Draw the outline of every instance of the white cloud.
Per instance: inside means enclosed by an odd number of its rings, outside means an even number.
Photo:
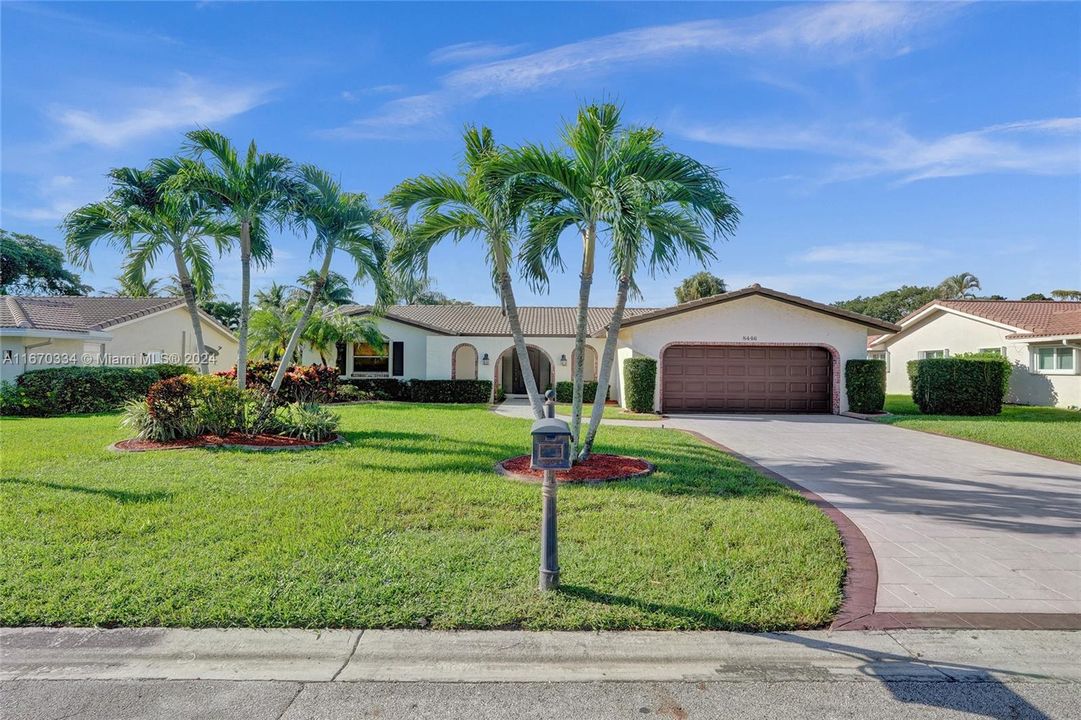
[[[943,257],[949,253],[937,248],[931,248],[917,243],[905,242],[852,242],[815,246],[791,258],[794,262],[843,264],[862,266],[895,266],[901,264],[909,265]]]
[[[401,131],[412,134],[427,128],[434,118],[442,116],[451,106],[499,94],[529,91],[637,65],[648,64],[697,53],[761,56],[772,59],[796,54],[804,62],[811,58],[824,62],[842,62],[864,54],[897,55],[908,51],[907,36],[915,29],[953,12],[953,4],[838,3],[825,5],[802,6],[773,10],[739,20],[707,20],[646,27],[610,34],[507,59],[470,65],[445,75],[435,90],[396,101],[399,105],[381,108],[371,115],[327,134],[342,137],[389,137]],[[423,107],[425,112],[400,112],[403,103],[414,109]]]
[[[879,176],[892,176],[904,183],[931,178],[996,173],[1055,175],[1072,174],[1081,171],[1081,117],[1064,117],[1001,124],[932,138],[919,138],[896,123],[857,123],[836,125],[814,124],[781,126],[764,123],[742,126],[725,123],[720,125],[684,125],[676,131],[690,139],[708,143],[743,148],[799,151],[839,158],[822,179],[832,182]]]
[[[134,140],[162,132],[218,123],[245,112],[267,101],[269,87],[217,85],[182,74],[171,85],[125,90],[126,102],[110,102],[111,111],[106,115],[94,110],[66,107],[54,107],[49,115],[61,128],[61,144],[83,143],[109,147],[119,147]]]
[[[478,62],[491,60],[509,55],[521,49],[522,45],[507,45],[485,42],[464,42],[439,48],[429,53],[429,60],[435,64]]]

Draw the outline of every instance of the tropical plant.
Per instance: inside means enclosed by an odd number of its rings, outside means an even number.
[[[929,286],[910,286],[906,285],[897,289],[888,291],[872,296],[859,296],[849,300],[834,302],[834,306],[894,323],[928,303],[937,299],[936,288]]]
[[[1059,289],[1051,291],[1051,297],[1056,300],[1061,301],[1076,301],[1081,300],[1081,290],[1069,289]]]
[[[111,189],[106,199],[74,210],[65,217],[62,226],[66,238],[69,257],[84,268],[90,268],[90,251],[97,242],[104,241],[126,253],[122,285],[139,290],[147,289],[146,272],[164,252],[170,253],[175,264],[177,279],[192,323],[201,374],[208,371],[197,297],[213,285],[212,246],[220,254],[237,234],[236,227],[215,217],[214,213],[198,195],[174,184],[181,167],[181,161],[169,158],[154,160],[147,169],[117,168],[110,171]]]
[[[225,300],[206,300],[199,303],[200,308],[213,317],[224,326],[232,331],[236,331],[239,326],[240,306],[237,302]]]
[[[347,345],[356,342],[365,342],[377,349],[382,349],[385,342],[375,321],[368,315],[358,317],[343,314],[334,306],[316,307],[305,329],[301,339],[315,352],[319,355],[321,364],[327,366],[327,355],[335,356],[338,343]]]
[[[947,300],[972,298],[976,296],[973,291],[982,289],[978,278],[973,273],[964,272],[948,277],[941,282],[936,289],[938,298]]]
[[[142,298],[151,297],[160,297],[165,294],[162,278],[145,278],[133,277],[125,272],[116,278],[119,284],[115,291],[106,294],[122,297]]]
[[[331,439],[336,435],[340,422],[340,416],[319,404],[295,402],[283,407],[278,414],[282,434],[311,442],[320,442]]]
[[[468,237],[476,238],[485,245],[487,264],[509,325],[530,402],[536,418],[544,417],[543,403],[531,366],[511,281],[510,268],[516,236],[517,214],[506,201],[499,185],[490,181],[487,174],[490,166],[501,158],[502,152],[495,144],[490,129],[469,126],[463,133],[465,153],[459,177],[422,175],[404,181],[389,192],[386,203],[398,213],[399,222],[396,240],[391,257],[396,272],[403,275],[427,277],[429,254],[436,244],[448,239],[457,242]],[[414,210],[417,216],[413,222],[406,223]]]
[[[248,332],[249,348],[249,357],[258,356],[277,361],[285,357],[286,349],[297,322],[297,312],[289,308],[260,303],[256,305],[250,316]],[[289,362],[296,361],[295,357],[290,357]],[[250,385],[250,378],[245,382]]]
[[[0,295],[16,294],[39,295],[85,295],[93,290],[82,282],[80,276],[64,268],[64,255],[60,249],[33,235],[0,229]]]
[[[241,292],[238,328],[238,387],[245,388],[250,306],[251,264],[266,265],[272,260],[272,250],[266,229],[268,221],[282,222],[290,209],[295,195],[295,185],[290,176],[292,165],[284,156],[259,152],[254,140],[250,144],[242,161],[231,141],[223,135],[208,128],[187,133],[188,149],[196,159],[183,159],[173,184],[197,195],[236,225],[241,266]]]
[[[407,305],[471,305],[474,303],[454,299],[435,289],[433,277],[419,275],[409,272],[404,273],[392,273],[391,282],[394,292],[395,301],[400,304]]]
[[[288,286],[272,281],[270,285],[254,292],[255,307],[260,308],[277,308],[284,309],[290,306],[291,296],[290,290]]]
[[[695,300],[726,293],[726,286],[724,280],[706,271],[701,271],[683,280],[680,285],[675,288],[675,295],[678,303],[684,303]]]
[[[330,271],[323,282],[322,291],[315,299],[318,304],[334,306],[342,306],[353,302],[352,287],[350,281],[342,274],[334,271]],[[319,271],[312,269],[298,279],[298,286],[293,289],[293,293],[301,303],[307,302],[313,288],[319,280],[320,276]]]

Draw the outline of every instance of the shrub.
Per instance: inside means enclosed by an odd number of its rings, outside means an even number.
[[[1003,378],[1009,366],[997,359],[936,358],[910,361],[907,366],[912,389],[912,398],[923,414],[959,415],[996,415],[1000,413],[1005,390]]]
[[[335,392],[334,400],[337,402],[351,402],[366,399],[368,399],[362,391],[353,385],[345,383],[340,383]]]
[[[153,439],[168,440],[191,437],[199,434],[195,416],[195,401],[192,384],[187,376],[178,376],[153,383],[146,396],[147,412],[160,427],[160,436]]]
[[[120,425],[135,431],[135,437],[144,440],[167,441],[175,438],[169,427],[157,419],[150,411],[147,401],[143,400],[130,400],[125,404]]]
[[[340,420],[339,416],[321,405],[309,403],[291,403],[282,408],[278,414],[278,419],[281,425],[280,434],[286,435],[308,441],[317,442],[328,440],[336,435]]]
[[[78,366],[37,370],[24,373],[17,379],[19,405],[23,409],[20,414],[43,415],[105,412],[119,409],[129,400],[144,397],[155,382],[192,372],[191,368],[180,365],[159,364],[131,368],[88,366]]]
[[[506,399],[506,394],[505,390],[501,387],[496,387],[494,394],[494,402],[497,404],[504,402]]]
[[[487,380],[413,380],[409,382],[410,397],[414,402],[435,403],[488,403],[492,393],[492,382]]]
[[[971,360],[989,360],[1003,364],[1003,397],[1008,393],[1009,385],[1012,372],[1012,365],[1008,359],[1003,355],[995,352],[977,352],[973,353],[961,353],[953,357],[958,359]]]
[[[654,359],[642,357],[635,357],[624,360],[624,390],[627,406],[630,411],[644,413],[653,411],[656,380],[657,363]]]
[[[410,396],[409,384],[394,378],[351,378],[340,382],[339,387],[349,385],[358,389],[365,397],[376,400],[408,400]]]
[[[221,377],[211,376],[190,376],[187,380],[190,390],[190,394],[194,407],[195,434],[209,433],[224,437],[239,426],[239,419],[245,407],[245,392],[236,387],[235,383]]]
[[[314,364],[309,366],[301,365],[290,366],[286,371],[278,395],[279,402],[284,403],[298,402],[305,403],[328,402],[332,400],[338,386],[338,368]],[[263,360],[249,362],[246,383],[248,388],[269,389],[278,368],[278,362]],[[232,369],[214,374],[229,380],[236,380],[236,370],[235,365]]]
[[[556,383],[556,401],[560,403],[571,403],[573,400],[573,381],[561,381]],[[583,384],[583,402],[593,402],[595,398],[598,386],[598,382],[594,381],[585,381]]]
[[[860,413],[877,413],[883,411],[885,399],[886,381],[886,365],[885,360],[852,359],[847,361],[845,366],[846,390],[850,411]]]

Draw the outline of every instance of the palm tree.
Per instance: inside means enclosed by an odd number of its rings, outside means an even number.
[[[330,174],[312,165],[303,165],[298,172],[302,185],[296,190],[296,220],[313,230],[312,255],[323,254],[322,264],[308,292],[306,301],[286,346],[271,386],[267,405],[278,391],[317,302],[323,297],[332,259],[337,248],[350,256],[356,268],[355,281],[370,279],[376,288],[376,310],[386,305],[392,295],[384,271],[387,250],[381,214],[372,208],[363,194],[343,192],[338,183]]]
[[[609,323],[598,376],[599,381],[587,433],[578,458],[581,462],[589,458],[601,420],[620,329],[629,291],[635,288],[635,272],[645,262],[652,275],[674,269],[682,253],[703,264],[715,256],[711,241],[732,234],[738,222],[739,212],[713,169],[685,156],[671,151],[656,142],[661,137],[657,132],[654,142],[640,149],[627,163],[629,175],[616,184],[614,202],[624,210],[620,222],[611,228],[611,264],[617,277],[617,297]]]
[[[237,384],[242,390],[246,385],[248,327],[250,312],[250,273],[253,259],[260,265],[268,264],[272,258],[272,249],[265,229],[268,220],[283,221],[292,200],[294,187],[289,174],[292,163],[281,155],[259,152],[253,140],[242,161],[231,141],[220,133],[205,128],[187,133],[188,149],[195,155],[195,160],[184,160],[176,177],[175,185],[199,194],[213,207],[233,221],[238,228],[241,269],[241,308],[238,332]],[[209,159],[209,166],[201,161],[204,157]]]
[[[290,295],[288,286],[272,281],[270,285],[262,289],[257,290],[254,294],[256,308],[276,308],[285,309],[288,305],[290,301]]]
[[[494,143],[490,129],[469,126],[463,133],[465,153],[460,177],[422,175],[402,182],[387,194],[386,203],[398,213],[401,228],[390,258],[400,275],[426,277],[428,257],[434,246],[447,238],[457,242],[467,237],[477,238],[485,245],[487,263],[509,324],[529,399],[537,418],[543,417],[543,402],[533,374],[511,282],[510,269],[518,215],[512,211],[496,184],[487,179],[487,171],[491,164],[500,158],[501,152]],[[413,209],[419,213],[416,221],[406,227],[405,220]]]
[[[331,271],[327,275],[323,284],[323,289],[316,302],[328,305],[337,306],[345,305],[353,302],[352,288],[349,280],[339,272]],[[319,279],[319,272],[313,268],[298,279],[298,287],[294,288],[295,293],[302,301],[306,301],[313,287]]]
[[[75,210],[66,216],[61,226],[66,238],[68,253],[72,261],[86,268],[90,267],[90,251],[94,244],[103,240],[127,253],[121,286],[147,290],[146,271],[165,251],[172,255],[176,268],[176,277],[191,319],[198,358],[198,370],[205,374],[208,368],[197,298],[213,285],[213,267],[210,243],[220,254],[238,232],[234,226],[219,221],[198,195],[172,187],[180,168],[180,162],[174,159],[154,160],[147,169],[117,168],[110,171],[111,189],[106,199]]]
[[[973,273],[963,272],[960,274],[948,277],[941,282],[937,289],[937,294],[940,299],[963,299],[975,297],[974,290],[981,290],[980,281]]]
[[[323,306],[315,309],[301,339],[318,354],[322,365],[327,366],[327,355],[335,352],[338,343],[350,344],[356,342],[365,342],[376,348],[383,348],[384,341],[377,325],[370,316],[357,317],[342,314],[336,306]]]
[[[252,356],[262,356],[273,361],[278,361],[284,357],[288,357],[286,350],[297,321],[297,309],[288,307],[259,304],[251,313],[249,324],[249,350]]]

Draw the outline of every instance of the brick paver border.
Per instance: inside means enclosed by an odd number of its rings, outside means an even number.
[[[842,607],[830,625],[830,630],[948,629],[1081,630],[1081,614],[1066,613],[902,612],[876,612],[878,580],[877,562],[870,544],[858,526],[834,505],[812,491],[747,457],[696,431],[681,430],[693,437],[728,454],[762,474],[792,489],[821,510],[836,525],[842,540],[847,559],[847,570],[844,583]]]

